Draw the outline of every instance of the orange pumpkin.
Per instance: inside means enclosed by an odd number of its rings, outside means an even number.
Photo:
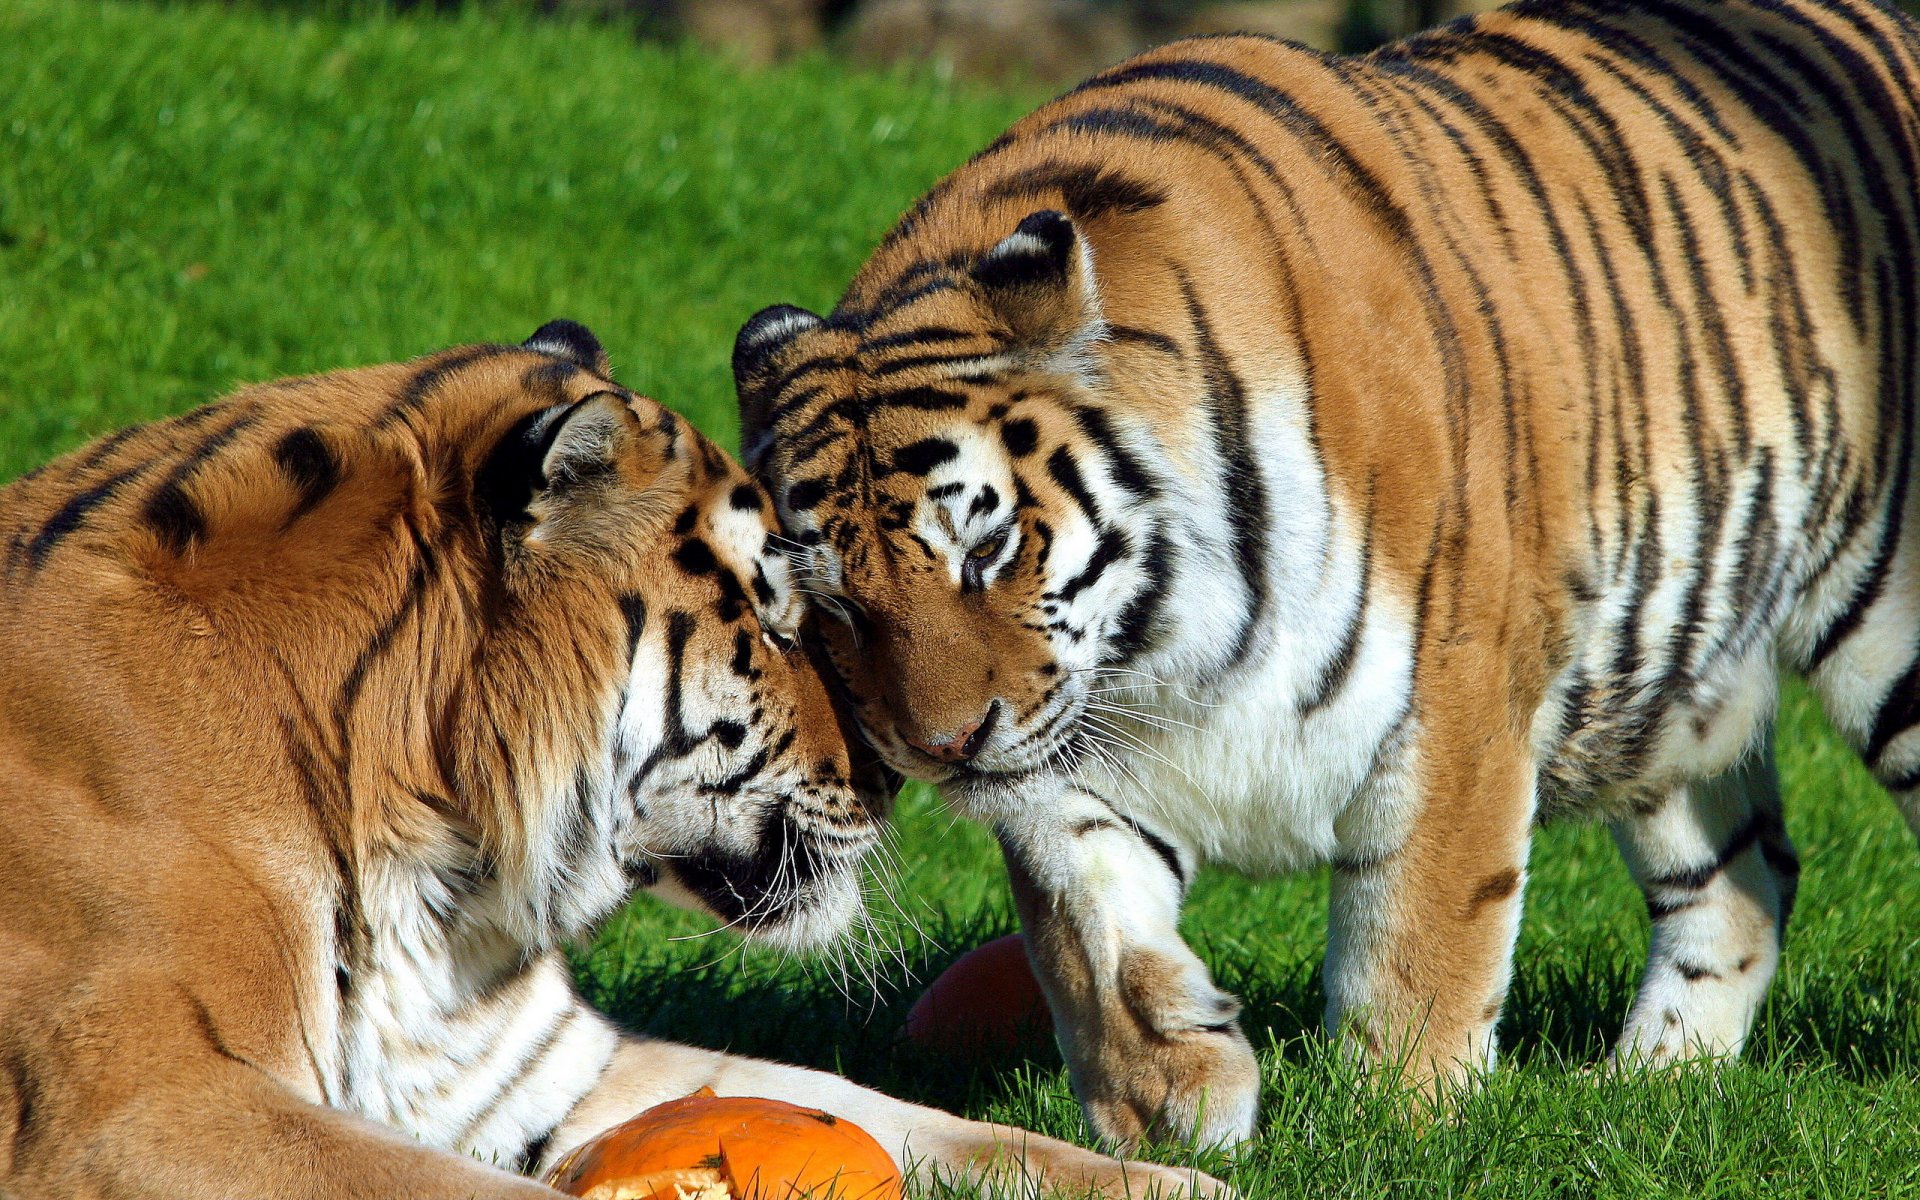
[[[549,1171],[545,1183],[567,1194],[591,1200],[898,1200],[903,1188],[892,1157],[860,1127],[824,1112],[769,1099],[717,1096],[707,1087],[690,1096],[658,1105],[580,1145]]]
[[[932,983],[916,1002],[907,1016],[905,1035],[909,1042],[953,1057],[1004,1056],[1041,1037],[1051,1028],[1049,1009],[1027,958],[1023,935],[1015,934],[990,941],[960,957]]]

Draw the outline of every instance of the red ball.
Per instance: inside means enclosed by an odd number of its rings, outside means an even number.
[[[1028,959],[1022,934],[1014,934],[991,941],[961,956],[939,976],[917,1000],[908,1014],[904,1036],[915,1045],[955,1057],[1009,1056],[1051,1030],[1051,1015]]]

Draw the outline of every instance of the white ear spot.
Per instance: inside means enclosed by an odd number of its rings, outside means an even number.
[[[1050,248],[1048,243],[1037,236],[1023,231],[1016,231],[993,248],[989,257],[1000,258],[1023,255],[1040,256],[1050,256]]]
[[[741,343],[751,350],[770,343],[785,341],[822,324],[822,319],[813,313],[792,306],[783,306],[764,314],[742,330]]]

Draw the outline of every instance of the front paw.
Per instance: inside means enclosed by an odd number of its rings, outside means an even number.
[[[1131,1200],[1175,1200],[1180,1197],[1195,1200],[1239,1200],[1239,1194],[1226,1183],[1198,1170],[1134,1162],[1123,1163],[1122,1177],[1118,1182],[1121,1190],[1109,1190],[1106,1195],[1127,1197]]]
[[[1092,1029],[1076,1030],[1067,1042],[1075,1089],[1094,1132],[1107,1144],[1129,1148],[1148,1138],[1209,1146],[1236,1143],[1253,1135],[1260,1079],[1254,1052],[1237,1023],[1238,1003],[1199,973],[1157,955],[1136,952],[1125,960],[1116,992],[1102,1004]]]
[[[1260,1082],[1252,1047],[1236,1025],[1221,1029],[1191,1032],[1171,1037],[1159,1035],[1117,1038],[1092,1061],[1073,1069],[1074,1084],[1094,1133],[1107,1145],[1128,1148],[1147,1138],[1209,1146],[1242,1142],[1253,1135]]]
[[[1199,1170],[1136,1160],[1118,1161],[1059,1142],[1045,1149],[1029,1145],[1024,1156],[1021,1191],[1030,1196],[1096,1198],[1103,1200],[1238,1200],[1238,1195],[1231,1186]]]

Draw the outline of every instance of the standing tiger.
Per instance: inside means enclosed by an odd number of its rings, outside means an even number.
[[[1920,489],[1913,486],[1920,356],[1920,32],[1894,9],[1862,0],[1533,0],[1354,58],[1244,35],[1177,42],[1112,68],[1017,123],[908,211],[826,317],[775,306],[742,328],[734,356],[750,468],[773,485],[802,587],[819,594],[829,652],[885,758],[995,828],[1077,1092],[1098,1133],[1124,1144],[1150,1131],[1242,1139],[1256,1120],[1257,1066],[1236,1011],[1176,930],[1184,891],[1204,861],[1265,873],[1333,865],[1325,1024],[1370,1061],[1399,1063],[1430,1090],[1492,1064],[1535,823],[1563,814],[1607,819],[1654,918],[1649,964],[1616,1054],[1631,1061],[1738,1052],[1774,970],[1797,879],[1768,745],[1778,667],[1808,677],[1838,727],[1920,827]]]
[[[581,935],[639,886],[796,948],[836,935],[852,920],[886,795],[857,777],[822,679],[796,643],[802,613],[761,488],[685,421],[610,382],[598,343],[579,325],[555,321],[523,346],[468,346],[415,362],[285,381],[97,442],[0,491],[0,1172],[0,1194],[20,1200],[271,1197],[275,1200],[533,1200],[558,1194],[499,1168],[538,1169],[616,1119],[699,1087],[821,1104],[868,1127],[898,1157],[973,1177],[1017,1166],[1109,1196],[1173,1188],[1187,1177],[896,1101],[829,1075],[621,1034],[575,996],[558,943]]]

